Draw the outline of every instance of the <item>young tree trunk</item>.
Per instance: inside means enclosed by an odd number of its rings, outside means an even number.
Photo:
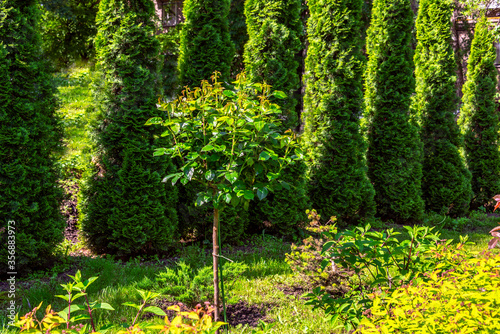
[[[218,269],[219,243],[218,245],[219,213],[219,209],[214,208],[213,234],[213,271],[214,281],[213,279],[214,285],[214,317],[213,321],[216,322],[219,320],[219,288]]]

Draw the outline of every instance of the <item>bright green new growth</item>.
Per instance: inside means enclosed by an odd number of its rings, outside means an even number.
[[[233,60],[234,48],[229,31],[229,27],[228,16],[230,8],[230,0],[185,0],[183,13],[186,20],[181,33],[180,54],[178,62],[179,74],[179,80],[181,87],[188,86],[198,86],[202,80],[208,80],[215,70],[221,72],[223,81],[229,79],[231,64]]]
[[[286,120],[285,125],[288,129],[298,127],[300,121],[295,109],[297,102],[293,95],[300,85],[298,71],[299,63],[297,54],[301,49],[300,36],[302,32],[302,24],[300,20],[301,1],[297,0],[246,0],[245,5],[245,11],[249,40],[245,46],[244,55],[245,68],[250,80],[254,82],[265,82],[271,85],[273,89],[283,91],[289,97],[278,102],[282,108]]]
[[[40,265],[50,258],[55,247],[63,238],[64,222],[59,211],[59,207],[62,194],[56,182],[58,173],[55,167],[54,153],[60,148],[61,133],[60,124],[55,115],[57,104],[52,77],[47,71],[48,65],[41,52],[41,39],[38,32],[40,15],[37,2],[33,0],[7,0],[0,3],[0,193],[0,239],[2,246],[0,253],[2,260],[0,267],[3,273],[30,270]],[[8,254],[8,244],[12,246]]]
[[[477,208],[490,202],[492,197],[500,192],[500,155],[498,147],[500,141],[499,134],[499,115],[495,103],[497,72],[494,66],[496,54],[493,43],[495,39],[488,30],[487,22],[484,17],[477,22],[468,63],[467,80],[463,88],[464,96],[459,123],[465,136],[465,153],[468,167],[472,175],[472,190],[474,194],[471,207]]]
[[[96,88],[97,106],[101,113],[96,135],[96,149],[98,153],[94,160],[94,171],[86,177],[86,183],[82,185],[82,229],[91,248],[96,251],[125,255],[165,250],[173,239],[177,224],[176,204],[176,191],[160,181],[171,166],[169,159],[152,157],[158,145],[153,137],[159,130],[143,125],[150,118],[161,114],[156,107],[158,74],[160,60],[158,40],[154,37],[155,27],[153,21],[154,9],[151,0],[106,0],[101,2],[97,22],[99,30],[96,40],[98,67],[102,74],[102,84]]]
[[[375,198],[378,213],[381,217],[398,220],[418,220],[423,213],[424,203],[421,197],[421,188],[422,168],[421,161],[422,149],[417,128],[410,120],[409,112],[410,98],[414,89],[411,37],[413,18],[409,0],[375,0],[373,4],[372,22],[368,31],[367,44],[368,62],[365,85],[366,115],[368,119],[368,145],[367,160],[369,171],[368,175],[375,188]]]
[[[305,151],[308,157],[308,193],[314,207],[325,217],[335,216],[342,220],[349,220],[361,216],[375,214],[374,189],[367,177],[364,156],[365,147],[359,128],[359,122],[362,111],[362,61],[360,34],[362,1],[358,0],[345,0],[338,2],[319,0],[308,0],[310,16],[308,22],[308,36],[309,40],[308,53],[305,64],[306,68],[305,123]]]
[[[451,17],[452,11],[451,2],[438,0],[421,0],[419,7],[419,12],[416,24],[417,30],[417,46],[415,54],[416,96],[412,107],[419,116],[421,127],[420,134],[423,145],[423,163],[422,194],[425,204],[426,210],[456,216],[462,216],[467,213],[472,195],[470,183],[471,177],[460,154],[459,149],[462,143],[462,136],[455,120],[455,114],[457,107],[457,101],[455,89],[455,69],[456,65],[451,40]]]

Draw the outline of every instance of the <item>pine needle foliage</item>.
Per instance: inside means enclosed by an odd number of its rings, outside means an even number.
[[[184,25],[181,33],[180,52],[178,67],[181,87],[188,86],[192,87],[199,86],[202,80],[209,80],[214,71],[219,71],[222,75],[223,80],[229,79],[231,65],[233,60],[234,52],[234,47],[229,30],[229,22],[228,18],[231,0],[186,0],[184,3],[183,12],[185,19]]]
[[[96,132],[96,149],[98,153],[94,159],[95,167],[82,187],[83,199],[81,209],[83,213],[82,228],[90,247],[97,252],[115,253],[122,256],[165,250],[173,240],[177,225],[176,202],[176,191],[162,182],[162,176],[168,174],[170,160],[154,158],[152,153],[160,144],[154,138],[158,130],[143,125],[150,117],[162,116],[156,107],[158,88],[158,75],[161,62],[158,40],[154,36],[155,28],[153,20],[154,12],[153,2],[149,0],[103,0],[100,5],[97,21],[98,33],[95,41],[101,85],[96,87],[97,106],[100,110],[100,117]]]
[[[375,198],[379,217],[398,221],[417,220],[423,215],[424,204],[421,195],[422,164],[421,166],[422,149],[417,126],[410,121],[410,98],[414,90],[413,66],[411,44],[411,36],[413,17],[409,0],[375,0],[373,4],[372,22],[367,34],[367,45],[368,61],[366,73],[365,92],[368,145],[367,160],[369,171],[368,175],[375,188]]]
[[[455,112],[457,108],[457,99],[455,91],[455,69],[456,65],[451,40],[451,26],[452,2],[439,0],[421,0],[416,24],[417,34],[417,45],[415,54],[416,96],[412,107],[419,116],[421,127],[420,134],[423,145],[423,164],[422,195],[425,203],[426,211],[430,211],[455,216],[462,216],[467,214],[472,194],[470,184],[471,176],[465,165],[459,150],[463,142],[459,127],[455,120]]]
[[[488,29],[486,18],[481,18],[476,25],[469,58],[467,72],[467,81],[463,88],[463,103],[459,120],[463,132],[465,136],[465,153],[468,167],[472,175],[472,189],[474,194],[471,206],[474,209],[491,202],[491,198],[500,192],[500,154],[498,148],[500,143],[499,132],[499,114],[495,104],[495,98],[497,79],[497,72],[494,66],[496,54],[493,43],[495,39]]]
[[[305,151],[308,155],[308,193],[313,207],[324,217],[334,216],[345,221],[375,213],[374,190],[367,176],[366,162],[364,156],[365,145],[360,130],[360,117],[362,113],[363,94],[362,89],[362,74],[363,56],[361,52],[361,13],[363,4],[362,0],[343,0],[339,1],[321,0],[309,0],[308,39],[309,43],[306,61],[305,130]]]
[[[286,118],[285,126],[289,128],[296,128],[300,122],[296,110],[297,100],[293,95],[300,86],[300,81],[298,72],[299,64],[299,53],[302,47],[300,37],[303,32],[302,24],[300,20],[301,6],[301,0],[246,0],[245,5],[245,13],[249,40],[245,46],[244,57],[245,69],[250,80],[254,82],[265,82],[271,85],[274,90],[283,91],[288,97],[283,100],[277,100],[281,107]]]
[[[6,0],[0,2],[0,189],[0,238],[2,245],[0,255],[3,260],[0,266],[3,273],[29,270],[46,264],[58,242],[62,241],[65,224],[59,211],[62,194],[57,184],[58,173],[55,163],[54,153],[59,150],[62,133],[59,121],[55,115],[57,104],[51,73],[47,71],[48,65],[41,51],[41,38],[39,34],[39,22],[40,16],[37,0]],[[13,230],[15,239],[15,255],[15,265],[6,269],[8,263],[7,245],[11,243]]]

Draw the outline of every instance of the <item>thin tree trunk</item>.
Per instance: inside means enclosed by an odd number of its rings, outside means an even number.
[[[219,252],[218,236],[219,230],[218,232],[219,226],[219,209],[214,209],[213,233],[213,260],[214,292],[214,322],[219,321],[219,293],[218,264],[219,258],[218,260]],[[215,332],[218,333],[219,331]]]

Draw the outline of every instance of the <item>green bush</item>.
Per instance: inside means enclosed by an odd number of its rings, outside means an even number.
[[[235,47],[235,54],[232,62],[231,69],[231,78],[235,78],[237,74],[238,74],[244,71],[244,63],[243,61],[244,47],[248,40],[248,35],[246,23],[246,18],[244,12],[244,6],[245,0],[231,0],[231,6],[230,11],[228,16],[231,39]]]
[[[467,214],[472,195],[471,186],[471,175],[466,167],[459,150],[462,145],[462,136],[455,120],[455,114],[457,107],[457,100],[455,88],[455,77],[456,65],[451,40],[451,17],[453,9],[451,1],[431,0],[422,0],[419,6],[419,12],[416,24],[417,30],[417,47],[415,53],[416,96],[412,107],[419,116],[421,125],[420,137],[423,143],[423,165],[422,194],[425,204],[426,210],[454,216],[462,216]]]
[[[160,44],[161,52],[163,56],[163,65],[160,72],[162,90],[161,94],[168,99],[176,98],[175,97],[179,90],[178,63],[178,59],[180,51],[180,36],[182,31],[183,23],[180,23],[174,27],[170,27],[167,31],[154,36],[159,40]]]
[[[222,75],[223,80],[229,79],[231,64],[233,60],[234,48],[229,31],[229,25],[228,16],[230,9],[230,0],[186,0],[184,3],[183,13],[185,18],[181,34],[180,47],[180,53],[178,61],[179,77],[180,87],[189,86],[191,87],[198,86],[202,80],[209,80],[214,71],[219,71]]]
[[[365,93],[367,125],[368,147],[367,157],[368,175],[375,188],[375,199],[379,216],[386,219],[392,219],[396,221],[419,220],[424,210],[424,203],[421,196],[422,161],[422,148],[417,127],[410,119],[410,98],[414,91],[414,85],[411,43],[411,34],[413,23],[413,15],[409,0],[375,0],[373,4],[372,22],[368,32],[367,43],[368,63],[366,71]]]
[[[100,113],[96,131],[96,153],[93,171],[86,176],[82,186],[82,199],[80,207],[82,214],[82,228],[90,248],[99,253],[104,252],[125,255],[163,251],[174,241],[177,223],[175,188],[160,181],[172,166],[167,157],[157,158],[152,156],[154,151],[160,144],[153,137],[160,134],[158,129],[143,126],[149,118],[161,115],[156,106],[159,89],[158,73],[161,62],[158,40],[154,37],[155,27],[153,20],[154,6],[150,0],[119,1],[115,0],[101,1],[97,21],[99,29],[96,39],[98,69],[102,76],[96,89],[97,107]]]
[[[361,52],[361,41],[360,37],[362,0],[347,0],[336,2],[327,2],[320,0],[310,0],[308,3],[310,15],[308,21],[308,52],[305,65],[306,79],[306,93],[304,101],[305,130],[304,151],[307,157],[308,171],[308,194],[314,208],[322,215],[326,217],[336,216],[339,220],[348,221],[365,216],[371,216],[375,213],[374,190],[366,175],[365,146],[359,124],[362,113],[362,72],[363,56]]]
[[[285,92],[287,98],[278,102],[282,108],[285,119],[285,128],[293,128],[299,126],[300,120],[296,111],[297,99],[293,96],[300,86],[298,71],[300,58],[298,54],[302,47],[299,37],[304,33],[300,19],[301,0],[246,0],[245,5],[245,13],[249,40],[245,46],[244,57],[245,69],[250,80],[254,82],[265,82],[271,85],[273,89]]]
[[[500,264],[500,254],[494,255],[490,253],[483,257],[465,260],[450,270],[439,269],[426,274],[424,281],[416,281],[406,286],[397,289],[391,292],[382,291],[371,295],[373,305],[370,310],[370,316],[362,320],[356,333],[475,333],[496,333],[500,325],[500,294],[498,290],[500,285],[500,276],[497,271]]]
[[[158,287],[157,291],[164,295],[169,295],[173,300],[187,304],[189,306],[193,306],[199,303],[212,299],[214,294],[213,281],[213,270],[211,266],[206,266],[196,270],[192,268],[184,262],[179,262],[174,269],[166,268],[166,272],[161,272],[157,275],[156,280]],[[239,277],[239,275],[246,271],[247,267],[244,263],[230,262],[223,264],[223,273],[225,283],[229,283]]]
[[[47,264],[56,245],[62,240],[65,225],[59,210],[62,193],[57,185],[58,171],[55,166],[54,153],[59,150],[62,133],[59,120],[55,116],[57,105],[54,86],[48,64],[42,54],[39,27],[40,14],[37,1],[31,0],[8,0],[0,2],[0,200],[0,240],[2,245],[0,255],[3,260],[0,265],[2,273],[31,270]],[[14,241],[15,247],[8,252],[8,244],[12,246]]]
[[[472,175],[472,190],[474,194],[471,206],[473,210],[486,204],[491,210],[494,204],[492,197],[500,192],[500,154],[498,147],[500,142],[499,125],[499,114],[495,100],[497,77],[497,71],[494,66],[496,54],[493,43],[495,39],[492,33],[488,31],[487,21],[484,17],[477,22],[468,62],[467,75],[467,81],[463,88],[463,104],[460,115],[459,121],[465,136],[465,154],[468,167]]]

